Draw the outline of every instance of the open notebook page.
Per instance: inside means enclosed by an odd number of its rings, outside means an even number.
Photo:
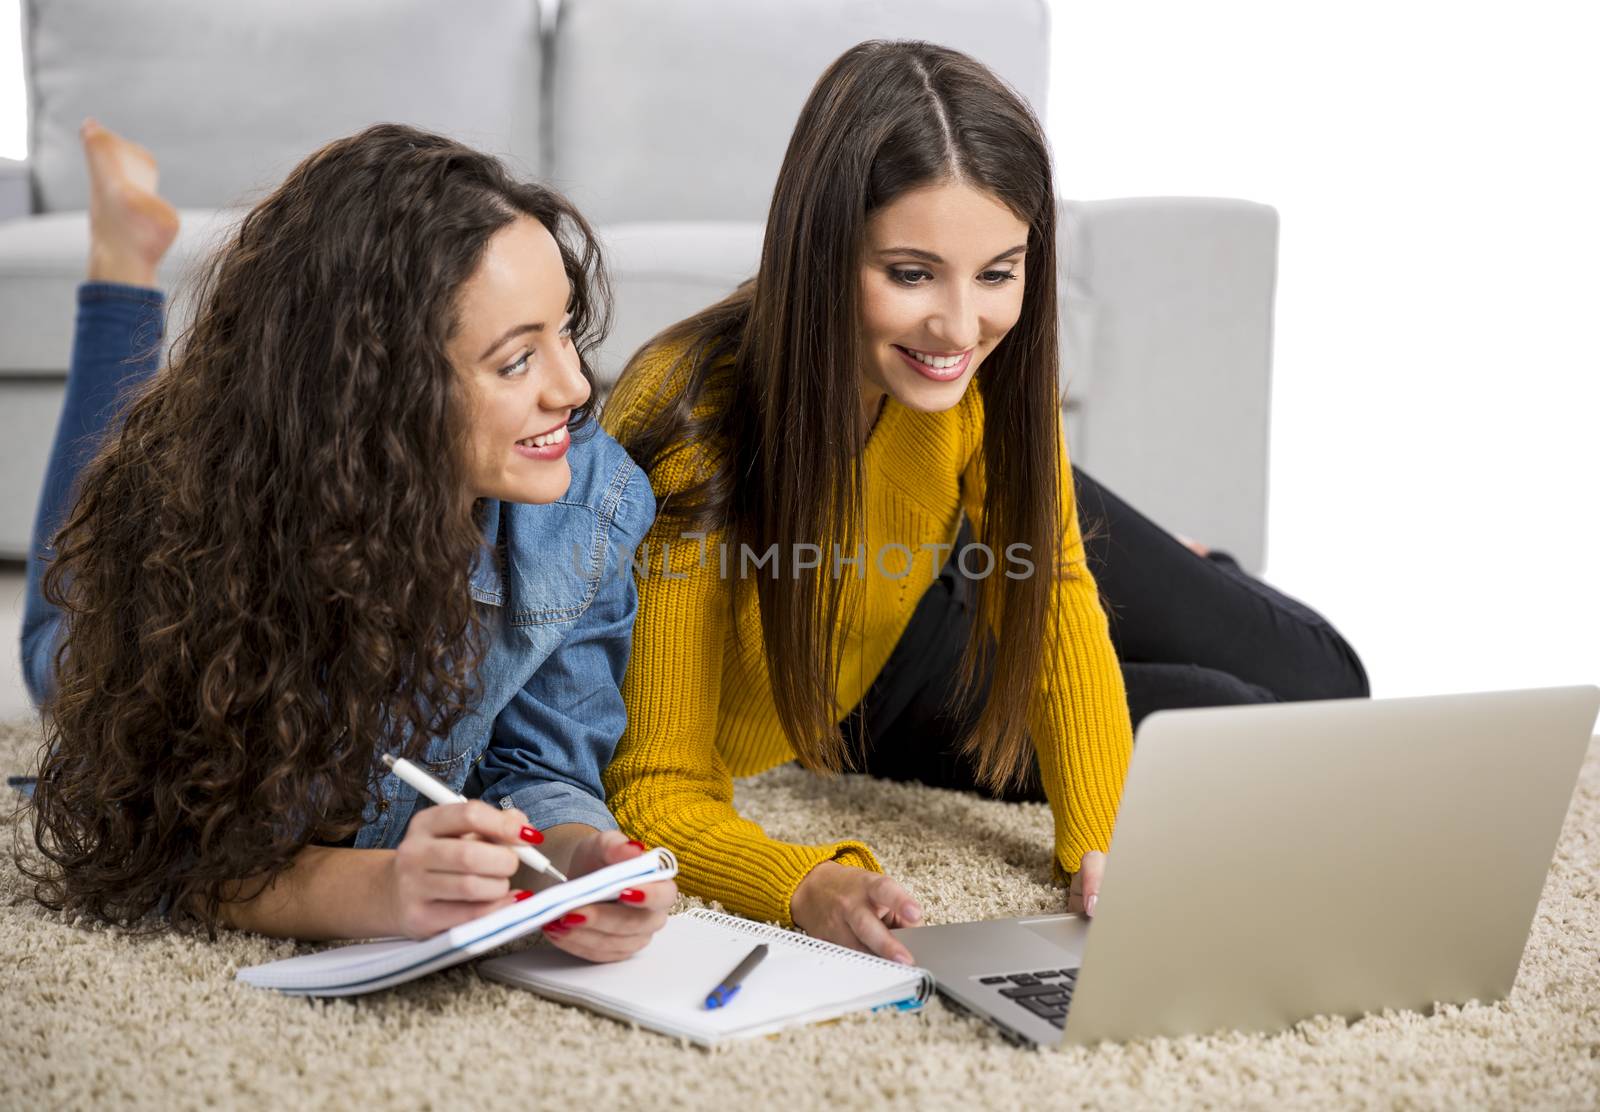
[[[753,1036],[889,1004],[921,1004],[932,991],[932,978],[923,970],[886,961],[806,936],[704,910],[673,916],[643,951],[619,963],[589,964],[548,946],[493,958],[476,967],[482,975],[706,1045],[728,1038]],[[708,993],[759,942],[769,944],[768,957],[747,976],[739,993],[724,1007],[708,1011],[703,1004]]]

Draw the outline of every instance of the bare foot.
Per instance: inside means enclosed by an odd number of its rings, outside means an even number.
[[[176,209],[157,194],[158,169],[154,157],[142,147],[114,133],[90,117],[79,129],[90,178],[90,229],[89,280],[156,287],[156,268],[178,232],[179,218]]]

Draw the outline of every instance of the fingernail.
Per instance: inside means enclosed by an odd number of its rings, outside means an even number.
[[[638,840],[630,839],[626,844],[637,848],[642,851],[644,851],[648,848],[645,844]]]
[[[1087,915],[1092,916],[1094,912],[1095,905],[1098,897],[1097,893],[1089,896],[1086,901],[1085,910]]]
[[[560,921],[547,924],[542,928],[543,932],[558,935],[564,933],[566,928]]]
[[[639,890],[631,889],[625,889],[619,893],[618,898],[621,901],[631,903],[643,903],[647,898],[645,893]]]
[[[901,954],[896,956],[894,960],[900,964],[909,965],[913,965],[913,958],[908,954]]]
[[[907,923],[915,924],[921,921],[922,915],[921,910],[914,905],[909,905],[904,911],[902,916]]]
[[[515,901],[519,902],[530,898],[534,893],[530,890],[518,890],[514,892],[514,897]]]
[[[538,830],[529,825],[523,825],[519,831],[521,838],[525,841],[535,845],[541,844],[545,840],[543,834]]]
[[[563,928],[578,925],[587,922],[587,917],[579,913],[574,912],[563,916],[559,923]]]

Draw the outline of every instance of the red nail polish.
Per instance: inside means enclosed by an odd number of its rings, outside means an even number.
[[[518,903],[529,898],[533,895],[533,892],[529,890],[518,890],[514,892],[514,898]]]
[[[520,828],[520,835],[523,840],[535,845],[541,844],[545,840],[543,835],[540,831],[529,825],[525,825]]]
[[[618,899],[621,901],[635,904],[644,902],[647,897],[645,893],[640,890],[634,889],[625,889],[618,894]]]
[[[567,927],[579,925],[587,922],[587,917],[579,913],[574,912],[563,916],[559,923],[563,928]]]
[[[556,935],[560,935],[564,933],[566,928],[561,922],[558,921],[547,924],[542,928],[543,932]]]
[[[643,843],[637,840],[630,839],[626,844],[637,848],[642,851],[646,851],[648,847]]]

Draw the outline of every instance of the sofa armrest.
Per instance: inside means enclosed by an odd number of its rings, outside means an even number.
[[[10,159],[0,158],[0,222],[29,215],[32,211],[31,180],[30,166],[28,162]]]
[[[1278,220],[1274,208],[1248,201],[1206,198],[1134,198],[1097,201],[1059,201],[1058,284],[1062,318],[1062,385],[1069,403],[1068,432],[1073,460],[1162,526],[1232,553],[1246,569],[1259,573],[1265,561],[1270,389]]]

